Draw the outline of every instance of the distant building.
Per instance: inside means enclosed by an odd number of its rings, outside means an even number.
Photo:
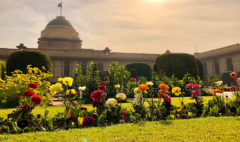
[[[208,51],[200,53],[194,53],[194,56],[198,58],[202,61],[204,68],[204,73],[205,77],[207,77],[212,74],[216,74],[220,76],[223,72],[229,71],[240,72],[240,46],[237,42],[237,44],[228,46],[226,47],[220,48],[213,50]]]
[[[151,54],[129,53],[125,53],[113,52],[107,47],[103,50],[86,49],[82,49],[82,41],[79,36],[79,34],[71,23],[62,16],[57,16],[56,18],[49,22],[45,28],[41,33],[41,37],[38,40],[38,48],[28,48],[22,44],[16,47],[19,49],[14,49],[0,48],[0,60],[6,61],[10,54],[17,50],[36,50],[41,51],[47,54],[51,59],[53,67],[53,78],[50,80],[55,83],[59,77],[74,76],[76,69],[76,64],[81,63],[82,69],[88,70],[88,62],[92,61],[97,64],[97,69],[101,71],[105,71],[109,70],[109,66],[113,63],[111,61],[118,62],[118,65],[122,65],[124,66],[129,63],[136,62],[145,62],[149,64],[153,68],[156,57],[160,54]]]

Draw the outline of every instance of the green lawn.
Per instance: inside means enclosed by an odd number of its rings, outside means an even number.
[[[196,141],[200,142],[204,141],[209,142],[221,142],[240,142],[240,135],[239,137],[240,130],[240,117],[209,117],[207,118],[203,118],[184,120],[161,121],[159,122],[144,122],[136,124],[121,124],[105,127],[98,127],[79,129],[75,129],[66,131],[44,132],[17,134],[11,135],[9,134],[0,136],[0,141],[9,142],[32,142],[32,141],[36,142],[40,141],[43,142],[47,141],[52,142],[83,142],[85,138],[89,142],[151,142],[158,142],[162,141],[171,142],[177,141],[178,142],[183,142]]]
[[[89,142],[151,142],[168,141],[166,142],[179,141],[218,141],[216,142],[222,141],[226,142],[227,141],[236,142],[240,141],[240,117],[208,117],[206,118],[202,118],[183,120],[160,121],[150,122],[143,122],[136,124],[119,124],[111,126],[103,127],[96,127],[80,129],[74,129],[66,131],[42,132],[31,133],[15,134],[8,134],[0,135],[0,141],[9,142],[15,142],[39,141],[43,142],[47,141],[60,142],[83,142],[85,138]],[[58,106],[56,107],[45,107],[50,111],[49,115],[52,117],[59,112],[65,111],[63,106]],[[0,109],[0,116],[6,118],[7,114],[11,113],[15,109]],[[44,108],[37,108],[32,112],[35,114],[44,114]],[[172,98],[172,104],[177,106],[181,105],[178,98]],[[131,108],[131,103],[125,103],[121,106]],[[89,105],[83,105],[90,110],[93,109],[90,103]],[[207,100],[212,99],[212,97],[204,97],[205,103],[207,103]],[[184,98],[185,103],[187,103],[188,97]]]
[[[52,106],[50,107],[37,107],[33,110],[33,114],[42,114],[43,116],[45,109],[46,109],[50,111],[49,113],[49,117],[54,117],[57,113],[57,111],[62,112],[64,111],[64,106]],[[16,109],[14,108],[10,109],[0,109],[0,117],[2,117],[7,118],[7,114],[9,114],[14,110]],[[172,105],[179,106],[180,106],[180,103],[179,98],[175,97],[173,98],[172,99]],[[131,109],[130,108],[133,110],[132,106],[131,108],[131,103],[124,103],[121,105],[125,108]],[[88,108],[88,110],[93,110],[93,108],[91,104],[87,104],[89,105],[83,105],[83,106]],[[203,97],[203,98],[205,101],[205,103],[209,102],[207,101],[213,98],[210,96],[207,97]],[[186,102],[188,101],[190,97],[184,97],[184,103],[188,103]],[[147,103],[145,103],[146,108],[148,106],[150,105]],[[153,100],[155,101],[159,100],[157,99],[157,98]],[[151,100],[150,98],[149,101]]]

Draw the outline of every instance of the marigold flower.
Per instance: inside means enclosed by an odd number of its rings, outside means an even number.
[[[126,95],[124,93],[120,93],[116,95],[116,99],[117,98],[121,100],[125,100],[126,99]]]
[[[237,77],[237,73],[236,72],[232,72],[230,75],[230,77],[234,78]]]
[[[160,84],[159,87],[161,92],[166,92],[167,93],[169,89],[169,86],[165,84]]]

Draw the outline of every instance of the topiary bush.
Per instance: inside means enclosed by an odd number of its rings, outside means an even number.
[[[31,65],[32,67],[36,67],[40,69],[43,72],[47,72],[48,70],[51,74],[52,70],[52,64],[51,60],[48,55],[39,51],[24,50],[20,51],[17,51],[12,53],[9,57],[7,61],[6,66],[7,75],[10,76],[13,74],[11,72],[15,71],[17,69],[21,70],[25,75],[27,72],[26,68],[27,68],[28,65]],[[42,69],[43,65],[45,69],[45,70]]]
[[[201,60],[197,58],[195,58],[196,60],[199,71],[199,75],[202,81],[204,78],[204,68],[203,64]]]
[[[227,83],[229,87],[230,86],[232,82],[234,85],[234,78],[230,77],[230,74],[234,71],[225,71],[227,72],[223,72],[221,76],[222,80],[223,81]]]
[[[199,70],[197,64],[196,58],[192,55],[184,53],[165,53],[167,54],[162,54],[157,57],[155,61],[155,64],[157,64],[157,72],[158,74],[163,73],[167,76],[170,77],[174,74],[176,78],[177,77],[179,79],[183,78],[184,76],[187,72],[192,76],[196,78],[199,74]]]
[[[4,77],[5,73],[4,73],[6,70],[6,63],[5,62],[0,60],[0,79],[4,79]]]
[[[133,62],[135,63],[130,63],[125,66],[125,67],[128,71],[132,71],[130,70],[135,69],[137,73],[137,77],[145,77],[148,79],[146,80],[151,80],[152,74],[152,69],[150,65],[146,63],[140,62]]]
[[[137,73],[135,69],[131,69],[130,73],[130,77],[133,78],[135,78],[136,80],[137,76]]]

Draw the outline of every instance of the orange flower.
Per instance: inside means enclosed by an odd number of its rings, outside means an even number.
[[[74,102],[70,105],[73,106],[77,106],[78,104],[78,102],[76,101],[72,101]]]
[[[68,117],[69,119],[72,115],[73,116],[74,113],[72,109],[68,112]]]
[[[169,86],[165,84],[160,84],[159,87],[161,92],[166,92],[167,93],[169,89]]]
[[[214,97],[216,94],[217,93],[222,93],[222,91],[218,89],[210,89],[209,91]]]
[[[143,90],[146,92],[147,89],[149,89],[147,84],[140,84],[138,87],[140,92]]]

